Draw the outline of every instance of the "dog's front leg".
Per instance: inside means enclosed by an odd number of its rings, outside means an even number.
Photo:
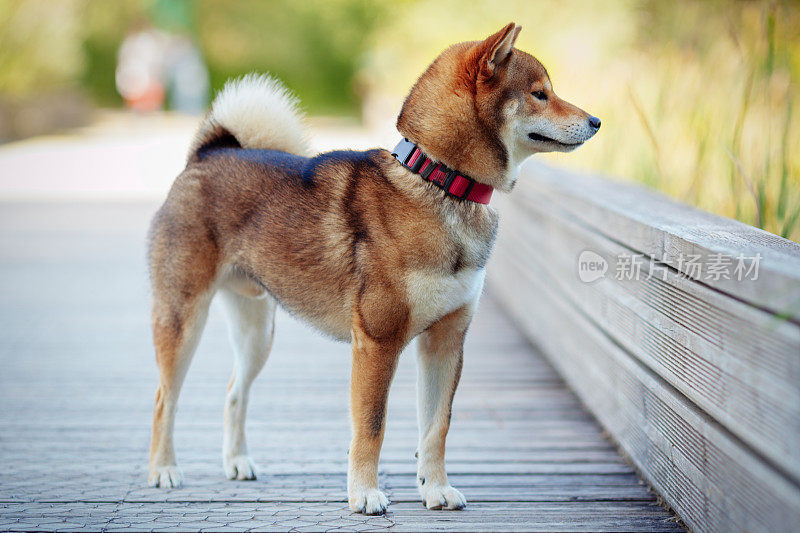
[[[417,383],[419,435],[417,484],[424,504],[428,509],[462,509],[466,504],[466,499],[459,491],[449,485],[445,468],[445,442],[450,423],[452,402],[461,375],[464,338],[471,319],[471,308],[465,307],[448,314],[421,334],[418,341],[418,374]]]
[[[401,347],[400,343],[393,334],[388,338],[375,336],[358,317],[354,320],[353,331],[353,356],[351,378],[351,413],[353,434],[349,452],[348,491],[349,505],[351,510],[371,515],[384,513],[389,503],[387,498],[378,488],[378,461],[384,434],[387,397]]]

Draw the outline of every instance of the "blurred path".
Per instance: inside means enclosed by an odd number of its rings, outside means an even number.
[[[201,118],[186,115],[164,114],[138,115],[126,112],[102,111],[93,125],[61,134],[38,137],[0,145],[0,200],[143,200],[163,199],[175,176],[184,168],[187,149]],[[311,120],[313,135],[312,148],[317,151],[346,148],[363,149],[379,146],[392,147],[396,144],[396,132],[369,132],[353,121],[321,118]]]

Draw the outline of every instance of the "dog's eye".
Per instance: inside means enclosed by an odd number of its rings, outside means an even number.
[[[538,99],[543,101],[547,100],[547,96],[545,92],[543,91],[535,91],[531,93],[531,94]]]

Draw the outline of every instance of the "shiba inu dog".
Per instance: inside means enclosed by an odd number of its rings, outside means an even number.
[[[156,393],[149,475],[151,486],[176,487],[182,482],[173,447],[173,425],[179,393],[214,295],[219,293],[228,311],[236,360],[224,408],[223,466],[230,479],[254,479],[257,473],[244,439],[249,387],[269,356],[277,304],[329,335],[352,343],[351,409],[352,427],[347,488],[350,509],[369,514],[384,513],[389,502],[378,486],[378,460],[384,434],[386,399],[400,351],[418,336],[418,486],[422,501],[430,509],[463,509],[465,496],[449,484],[443,461],[453,398],[460,377],[465,335],[482,291],[485,266],[495,238],[499,215],[487,205],[493,189],[510,192],[523,159],[537,152],[573,150],[595,134],[601,121],[555,95],[545,68],[532,56],[513,47],[521,28],[512,23],[484,40],[457,44],[444,51],[419,78],[404,103],[396,125],[403,139],[394,150],[340,151],[308,156],[304,125],[293,98],[275,79],[253,75],[229,83],[219,94],[195,138],[186,165],[151,224],[149,254],[153,293],[152,326],[160,377]]]

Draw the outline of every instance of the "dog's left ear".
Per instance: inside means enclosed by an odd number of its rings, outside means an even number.
[[[511,22],[498,32],[488,37],[483,43],[484,51],[480,60],[481,64],[480,67],[483,72],[490,77],[503,65],[510,56],[515,42],[522,28],[514,23]]]

